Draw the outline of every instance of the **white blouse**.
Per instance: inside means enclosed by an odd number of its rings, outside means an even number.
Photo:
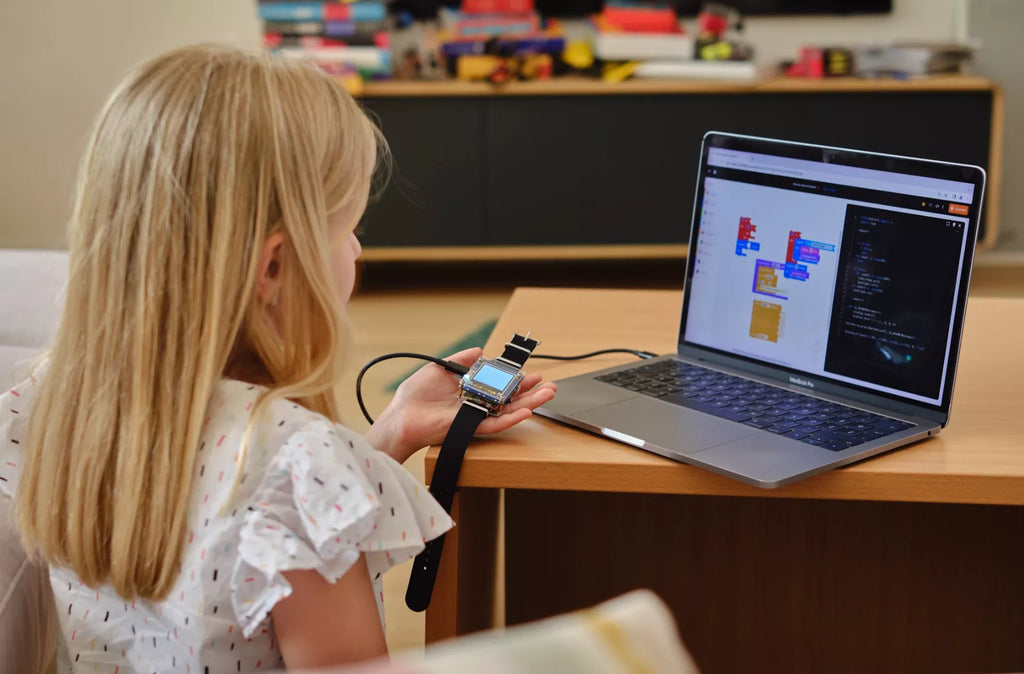
[[[382,573],[417,554],[432,539],[449,529],[454,523],[421,484],[390,457],[372,448],[360,435],[290,401],[274,401],[254,424],[247,455],[240,461],[243,438],[261,388],[233,380],[221,380],[211,398],[199,448],[181,574],[168,598],[162,602],[122,600],[110,585],[88,588],[68,569],[52,568],[50,574],[62,636],[58,651],[58,672],[165,673],[206,674],[272,669],[283,665],[270,620],[270,610],[292,591],[282,571],[316,568],[327,581],[336,582],[364,553],[383,620]],[[0,397],[0,496],[15,496],[34,380],[27,380]],[[236,478],[239,484],[233,500],[228,503]]]

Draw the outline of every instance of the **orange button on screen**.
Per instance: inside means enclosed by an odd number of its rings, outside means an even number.
[[[949,213],[953,214],[962,215],[968,216],[969,210],[967,205],[963,204],[949,203]]]

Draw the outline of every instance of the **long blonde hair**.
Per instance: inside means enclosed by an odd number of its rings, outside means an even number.
[[[18,520],[26,548],[52,564],[70,568],[90,587],[109,582],[124,598],[164,599],[180,571],[197,450],[206,408],[216,383],[238,359],[258,363],[272,398],[288,397],[337,421],[333,389],[339,371],[344,322],[327,255],[329,213],[363,203],[384,140],[349,94],[330,78],[306,65],[224,47],[202,46],[173,51],[139,67],[115,91],[102,112],[83,158],[70,230],[70,275],[65,308],[30,415],[26,458],[18,498]],[[276,231],[283,231],[280,304],[288,315],[274,317],[255,291],[262,243]]]

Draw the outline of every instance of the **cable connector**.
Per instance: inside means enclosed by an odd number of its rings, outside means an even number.
[[[444,360],[438,364],[445,368],[447,371],[460,377],[468,373],[470,368],[455,362],[448,360]]]

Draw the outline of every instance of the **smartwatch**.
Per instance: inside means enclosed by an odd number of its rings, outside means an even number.
[[[480,357],[460,380],[458,394],[462,403],[441,446],[429,487],[430,493],[447,512],[451,512],[454,494],[465,451],[479,424],[489,415],[497,415],[517,390],[523,378],[522,367],[540,342],[517,333],[506,345],[502,355],[495,359]],[[444,534],[426,543],[424,550],[415,558],[406,595],[406,604],[412,611],[423,611],[428,607],[436,578],[444,542]]]

